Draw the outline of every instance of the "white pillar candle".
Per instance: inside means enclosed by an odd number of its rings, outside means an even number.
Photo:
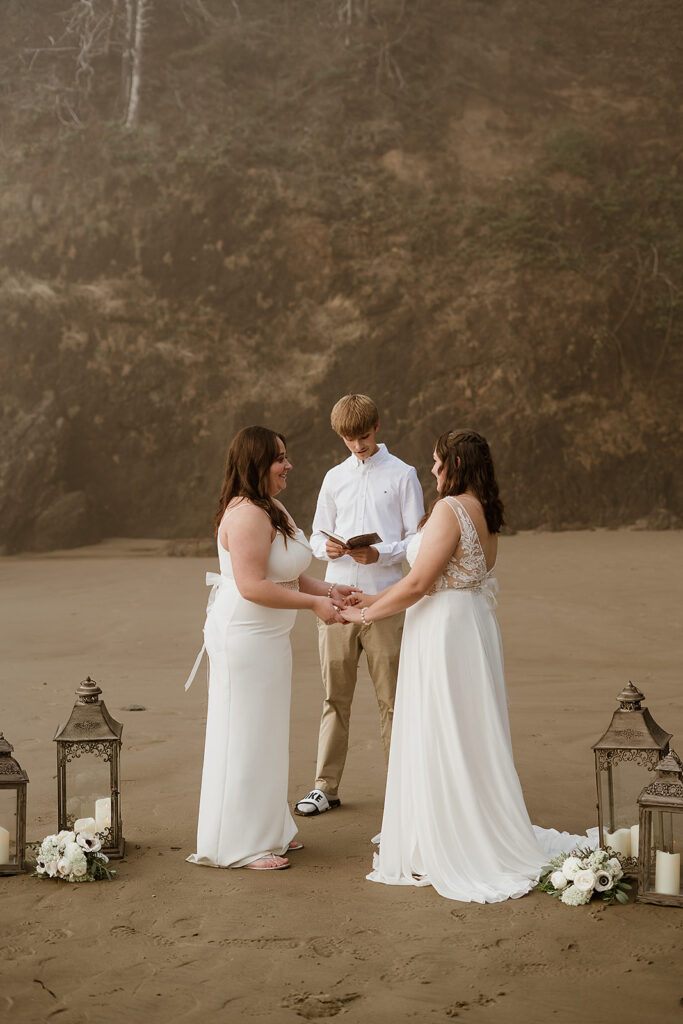
[[[81,818],[75,821],[73,829],[75,833],[86,832],[94,834],[96,830],[96,822],[94,818],[91,817],[87,818]]]
[[[614,833],[605,833],[605,839],[606,845],[610,846],[616,853],[626,857],[631,857],[631,832],[630,828],[617,829]]]
[[[631,857],[638,859],[639,841],[639,825],[633,825],[630,827],[631,841]]]
[[[0,864],[9,864],[10,836],[9,831],[0,825]]]
[[[103,798],[96,800],[95,811],[95,815],[98,828],[108,828],[111,824],[111,798]]]
[[[655,892],[670,895],[679,895],[680,889],[680,854],[671,854],[657,849],[656,854],[655,885]]]

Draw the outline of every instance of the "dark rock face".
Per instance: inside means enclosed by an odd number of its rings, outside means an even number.
[[[382,438],[398,456],[417,466],[428,496],[433,494],[429,469],[434,438],[445,429],[472,425],[490,438],[511,528],[561,528],[641,522],[663,527],[680,526],[682,477],[677,442],[680,411],[683,264],[677,227],[683,215],[683,169],[675,131],[682,74],[673,43],[683,27],[683,10],[655,2],[659,16],[644,18],[635,0],[623,4],[618,25],[597,6],[581,2],[463,4],[436,0],[411,14],[404,3],[373,3],[370,23],[354,25],[349,37],[305,3],[261,2],[243,5],[241,21],[217,9],[213,28],[187,18],[190,5],[169,7],[149,46],[143,123],[124,134],[109,121],[118,78],[103,58],[77,131],[60,130],[51,113],[34,117],[35,149],[27,150],[19,100],[33,80],[19,76],[5,95],[7,180],[0,197],[0,379],[0,545],[5,552],[77,545],[108,536],[209,537],[228,443],[239,427],[260,421],[286,433],[294,469],[284,500],[302,527],[309,527],[322,475],[347,452],[329,428],[329,408],[350,390],[370,393],[381,409]],[[50,19],[34,22],[15,4],[10,25],[17,47],[50,31]]]
[[[96,540],[98,536],[92,525],[88,498],[84,491],[73,491],[59,497],[47,508],[37,516],[32,527],[29,544],[33,550],[42,551],[63,548],[69,548]]]

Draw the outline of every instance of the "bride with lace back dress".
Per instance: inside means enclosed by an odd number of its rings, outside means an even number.
[[[241,430],[230,445],[216,525],[220,574],[207,573],[207,584],[212,587],[204,630],[205,643],[185,687],[192,682],[205,648],[209,659],[209,683],[206,734],[196,850],[187,860],[197,865],[274,870],[290,866],[286,854],[302,845],[293,841],[297,830],[287,803],[291,677],[290,633],[299,608],[312,610],[324,621],[342,621],[338,611],[355,588],[326,584],[304,574],[313,556],[307,541],[276,497],[284,488],[290,467],[283,436],[260,426]]]
[[[407,549],[411,572],[394,586],[342,613],[347,620],[369,622],[407,608],[402,643],[382,827],[370,880],[395,885],[432,886],[444,897],[465,902],[496,902],[522,896],[533,888],[548,859],[589,839],[531,826],[514,763],[508,717],[501,637],[495,613],[497,585],[494,575],[498,533],[504,519],[488,445],[479,433],[461,431],[443,434],[436,443],[433,470],[440,495]]]

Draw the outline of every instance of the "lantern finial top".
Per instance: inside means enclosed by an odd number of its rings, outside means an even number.
[[[88,676],[85,680],[81,682],[77,690],[75,691],[78,698],[77,704],[89,704],[97,702],[99,696],[102,692],[97,683]]]
[[[28,782],[28,775],[21,767],[16,759],[10,755],[14,748],[4,737],[4,733],[0,732],[0,782],[6,783],[7,778],[12,783],[19,783]]]
[[[666,756],[658,762],[655,770],[659,773],[670,775],[676,775],[681,776],[683,773],[683,765],[675,750],[670,749]]]
[[[644,699],[644,695],[630,680],[628,684],[617,697],[620,705],[620,710],[627,711],[637,711],[641,710],[641,703]]]

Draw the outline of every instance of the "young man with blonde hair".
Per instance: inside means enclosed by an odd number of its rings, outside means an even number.
[[[330,424],[352,454],[326,474],[319,494],[310,544],[316,557],[328,562],[325,582],[352,585],[371,595],[400,580],[407,545],[424,511],[423,495],[415,469],[392,455],[375,439],[380,427],[378,409],[368,396],[355,394],[343,396],[332,408]],[[316,778],[313,790],[295,805],[295,813],[312,817],[340,805],[338,791],[348,751],[350,713],[361,652],[365,652],[379,707],[381,734],[386,757],[389,750],[403,618],[403,613],[370,624],[320,625],[319,648],[325,695],[320,726]],[[374,532],[382,538],[380,542],[352,549],[325,535],[335,534],[345,540]]]

